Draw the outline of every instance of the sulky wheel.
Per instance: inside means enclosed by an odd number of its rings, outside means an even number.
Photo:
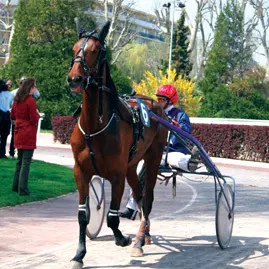
[[[224,249],[228,247],[231,239],[233,226],[234,218],[234,211],[230,212],[233,207],[233,192],[231,186],[225,183],[223,186],[223,191],[220,191],[218,198],[216,212],[216,232],[218,243],[221,249]],[[225,196],[226,196],[227,200],[226,202]]]
[[[90,216],[90,220],[88,226],[87,224],[86,235],[91,239],[93,239],[97,237],[102,227],[104,219],[105,213],[105,196],[103,184],[103,179],[98,176],[94,176],[91,181],[89,195]]]

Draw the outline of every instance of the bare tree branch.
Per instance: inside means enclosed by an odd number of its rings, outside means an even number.
[[[261,29],[261,31],[256,29],[256,32],[258,32],[260,40],[264,50],[267,63],[268,66],[269,64],[269,50],[268,43],[267,32],[269,25],[268,2],[263,0],[249,0],[250,5],[253,7],[255,14],[259,20]]]
[[[3,1],[5,2],[4,4],[1,0],[0,7],[1,11],[0,18],[0,26],[4,31],[0,33],[1,43],[1,51],[5,53],[5,63],[7,63],[10,57],[10,46],[12,38],[14,31],[14,23],[11,12],[11,6],[10,4],[11,0]]]
[[[124,0],[113,0],[111,1],[107,0],[103,0],[102,2],[104,10],[104,15],[106,21],[110,20],[111,22],[109,32],[107,36],[107,44],[110,48],[113,56],[112,63],[116,61],[122,52],[122,48],[131,41],[131,40],[137,33],[130,34],[131,18],[133,14],[132,7],[134,5],[134,1],[129,2],[129,3],[124,5]],[[109,12],[109,7],[112,7],[112,12]]]

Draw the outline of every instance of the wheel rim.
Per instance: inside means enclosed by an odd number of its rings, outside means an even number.
[[[94,193],[93,188],[90,187],[89,197],[90,215],[90,219],[89,223],[87,227],[87,231],[86,232],[88,237],[92,239],[96,237],[99,233],[101,229],[103,223],[105,210],[105,197],[103,193],[103,197],[104,196],[99,209],[98,207],[98,203],[97,196],[100,202],[101,199],[103,190],[102,181],[102,179],[98,176],[94,176],[91,181],[94,188],[96,192],[96,194]]]
[[[216,230],[218,242],[220,247],[224,249],[228,247],[231,239],[233,226],[234,218],[234,212],[230,213],[229,207],[231,208],[232,208],[233,198],[231,185],[224,184],[223,187],[223,191],[226,195],[224,196],[222,192],[220,192],[218,201],[217,205],[216,218]],[[227,202],[228,200],[229,205],[229,206],[228,206]],[[226,196],[227,200],[227,201],[226,201],[225,197]]]

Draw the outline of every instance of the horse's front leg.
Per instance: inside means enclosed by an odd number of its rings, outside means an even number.
[[[133,242],[129,236],[123,236],[121,232],[118,227],[119,227],[119,223],[120,223],[118,210],[119,210],[125,184],[125,177],[123,176],[117,176],[119,177],[115,177],[111,180],[110,181],[112,186],[111,190],[111,194],[112,198],[111,201],[110,208],[107,215],[107,226],[112,229],[115,239],[115,244],[124,247],[129,245]]]
[[[77,186],[79,194],[78,218],[79,226],[79,242],[75,257],[72,260],[72,269],[81,269],[83,265],[83,259],[86,254],[86,229],[90,219],[89,198],[89,183],[85,181],[82,175],[82,173],[76,165],[75,165],[74,169],[74,173]]]

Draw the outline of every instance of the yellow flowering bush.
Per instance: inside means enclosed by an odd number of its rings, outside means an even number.
[[[167,75],[160,71],[160,78],[155,77],[152,73],[148,71],[144,73],[144,79],[139,83],[134,83],[133,86],[137,93],[145,95],[150,97],[156,100],[156,92],[159,86],[167,84],[170,84],[176,87],[179,95],[179,101],[178,106],[183,109],[191,116],[196,116],[200,106],[201,97],[194,96],[194,91],[193,91],[195,84],[194,82],[185,79],[180,75],[176,77],[176,69],[168,71],[167,69]]]

